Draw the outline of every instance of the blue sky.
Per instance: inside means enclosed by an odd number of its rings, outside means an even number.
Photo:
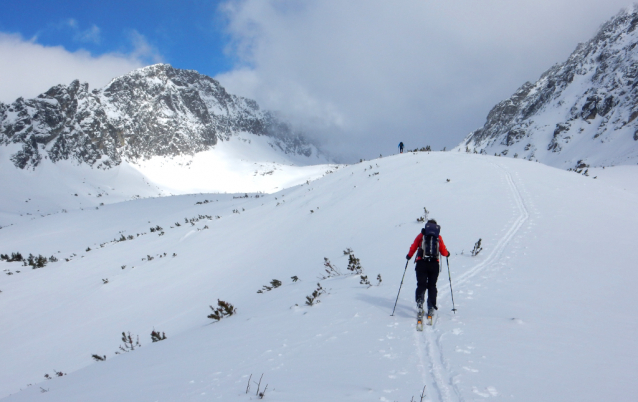
[[[0,31],[7,33],[18,33],[27,39],[34,39],[37,43],[47,46],[63,46],[67,51],[88,50],[93,55],[116,52],[126,54],[133,51],[132,36],[138,33],[155,49],[156,56],[178,68],[195,69],[206,75],[213,76],[232,68],[232,61],[224,52],[228,37],[224,33],[224,18],[218,11],[220,1],[185,0],[181,1],[162,0],[158,1],[86,1],[64,0],[28,0],[24,1],[4,1],[0,15]]]
[[[410,149],[431,145],[434,150],[455,147],[471,131],[482,126],[491,107],[510,96],[526,81],[534,82],[552,65],[565,61],[578,43],[588,41],[605,21],[632,4],[632,0],[460,0],[448,1],[414,0],[230,0],[142,1],[4,0],[0,16],[0,102],[12,102],[18,97],[34,97],[56,84],[69,84],[74,78],[100,89],[113,78],[149,64],[164,62],[179,68],[195,70],[219,80],[230,93],[255,99],[262,108],[279,111],[325,149],[347,161],[394,153],[400,140]]]

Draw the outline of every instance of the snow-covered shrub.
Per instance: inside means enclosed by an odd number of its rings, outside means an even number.
[[[352,273],[357,274],[359,275],[363,273],[363,269],[360,264],[360,260],[359,259],[355,257],[353,253],[349,254],[349,262],[347,268],[348,270],[354,272]]]
[[[47,265],[48,261],[46,257],[41,255],[35,256],[29,253],[29,257],[25,260],[23,260],[24,267],[25,266],[30,266],[34,269],[38,268],[42,268]]]
[[[227,302],[218,299],[218,307],[214,308],[213,306],[209,306],[213,312],[206,317],[218,321],[227,316],[231,316],[236,313],[236,308],[231,304]]]
[[[102,356],[96,355],[98,354],[93,354],[92,357],[95,361],[102,361],[106,360],[106,355]]]
[[[155,331],[155,329],[152,330],[151,335],[152,342],[159,342],[159,341],[167,339],[167,338],[164,332],[163,331],[160,335],[159,331]]]
[[[368,279],[367,275],[361,275],[360,284],[367,285],[368,287],[369,288],[373,286],[371,282]],[[379,273],[377,276],[377,280],[378,282],[376,286],[378,286],[380,285],[382,281],[381,276]]]
[[[328,258],[324,257],[324,263],[325,271],[327,275],[325,275],[320,279],[325,279],[342,275],[338,269],[332,265],[332,264]]]
[[[265,291],[269,291],[273,289],[274,288],[280,287],[282,284],[282,282],[276,279],[274,279],[269,283],[273,286],[270,286],[264,285],[261,290],[258,290],[257,293],[262,293]]]
[[[134,350],[139,347],[141,347],[141,345],[139,341],[139,335],[137,336],[135,342],[130,332],[127,334],[124,332],[122,332],[122,338],[123,345],[119,345],[119,350],[122,352],[128,352]],[[120,354],[120,352],[116,350],[115,354]]]
[[[424,206],[424,212],[422,216],[416,219],[417,222],[419,223],[423,223],[428,219],[429,211]]]
[[[360,284],[367,285],[369,287],[371,287],[372,286],[367,277],[367,275],[361,275],[361,277]]]
[[[17,262],[24,261],[24,259],[21,253],[17,252],[16,253],[12,253],[10,257],[8,255],[4,254],[0,254],[0,259],[5,261],[8,262]]]
[[[313,292],[310,296],[306,296],[306,305],[311,306],[315,304],[321,302],[317,299],[321,294],[325,293],[325,291],[320,284],[321,283],[317,283],[317,289],[313,291]]]
[[[481,243],[482,239],[479,239],[475,244],[475,245],[471,253],[471,254],[473,257],[479,254],[482,250]]]

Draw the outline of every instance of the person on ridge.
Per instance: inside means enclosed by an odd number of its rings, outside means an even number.
[[[404,146],[403,142],[400,142],[398,146],[401,154],[402,153],[403,153]]]
[[[428,293],[427,300],[428,316],[431,317],[436,309],[437,290],[436,283],[440,272],[439,265],[439,254],[449,258],[450,252],[448,251],[440,234],[440,227],[434,219],[430,219],[415,239],[405,259],[410,260],[417,251],[415,268],[417,283],[415,298],[420,315],[423,308],[423,305],[426,289]]]

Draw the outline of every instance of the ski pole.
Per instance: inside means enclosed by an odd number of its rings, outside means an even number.
[[[454,302],[452,285],[451,278],[450,270],[449,265],[449,260],[447,256],[446,259],[446,260],[448,268],[448,272],[450,284],[452,301],[453,303],[453,307],[452,311],[456,312],[456,310]]]
[[[407,272],[407,268],[409,261],[410,260],[406,261],[406,265],[404,271],[404,272],[397,297],[391,316],[393,316],[395,311],[399,296],[402,285],[404,280],[405,274]]]

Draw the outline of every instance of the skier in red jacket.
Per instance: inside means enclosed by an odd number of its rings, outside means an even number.
[[[433,316],[434,309],[438,309],[436,304],[437,294],[436,284],[439,273],[439,254],[449,258],[450,254],[446,247],[442,238],[439,234],[441,228],[434,219],[429,219],[425,227],[415,239],[406,257],[408,261],[417,251],[416,262],[416,272],[417,286],[415,294],[415,299],[420,312],[422,311],[425,293],[426,289],[428,292],[427,304],[428,312],[428,316]]]

